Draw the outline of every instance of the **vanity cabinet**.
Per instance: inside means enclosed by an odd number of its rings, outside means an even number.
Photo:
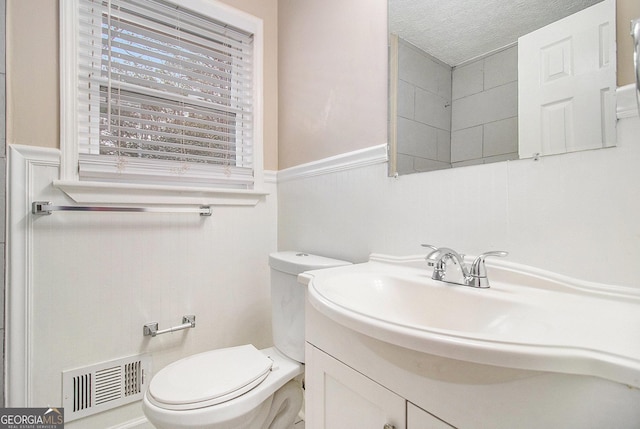
[[[411,403],[395,393],[313,346],[307,343],[306,352],[306,429],[449,429],[454,428]]]
[[[406,429],[405,416],[405,400],[401,397],[311,345],[307,344],[306,349],[306,399],[305,428],[312,429]]]
[[[628,324],[636,320],[640,303],[637,293],[599,294],[591,284],[568,283],[552,274],[545,278],[535,270],[493,270],[494,278],[503,276],[501,286],[482,291],[430,283],[428,273],[382,258],[369,263],[301,275],[298,279],[309,286],[305,310],[305,340],[307,344],[307,428],[312,429],[358,428],[375,429],[394,426],[398,429],[454,428],[528,429],[605,428],[640,429],[640,376],[637,344],[632,341],[637,332]],[[608,314],[607,324],[584,322],[584,315],[595,312]],[[477,337],[473,327],[493,330],[487,338]],[[570,306],[574,300],[580,304],[575,309]]]
[[[454,427],[435,417],[431,414],[409,402],[407,402],[407,429],[455,429]]]

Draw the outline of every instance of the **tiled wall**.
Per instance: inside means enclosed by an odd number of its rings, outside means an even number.
[[[445,64],[402,39],[399,39],[398,50],[399,71],[398,92],[398,129],[397,133],[398,147],[397,170],[400,174],[449,168],[451,148],[450,143],[451,109],[451,67]]]
[[[458,166],[485,163],[517,158],[518,154],[517,94],[518,88],[517,80],[518,52],[517,45],[473,62],[453,69],[452,89],[451,160],[453,165]]]
[[[0,293],[0,336],[4,342],[4,276],[5,278],[4,268],[5,236],[4,222],[6,207],[5,192],[6,170],[6,132],[5,84],[6,78],[5,55],[5,41],[6,17],[5,12],[6,0],[0,0],[0,176],[2,179],[2,186],[0,186],[0,241],[2,250],[1,254],[0,275],[2,293]],[[4,386],[4,345],[2,351],[2,371],[0,371],[0,385]],[[0,404],[4,404],[4,388],[0,392]]]
[[[459,67],[452,68],[406,41],[399,39],[398,54],[398,129],[397,133],[398,147],[397,168],[398,174],[437,170],[451,167],[487,163],[518,158],[517,89],[517,46],[511,47]]]

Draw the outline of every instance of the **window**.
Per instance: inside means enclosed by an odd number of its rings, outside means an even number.
[[[210,0],[189,0],[178,3],[161,0],[64,0],[66,8],[61,16],[64,45],[67,50],[61,61],[72,76],[63,76],[62,139],[65,179],[146,184],[162,184],[216,188],[254,189],[262,169],[260,93],[261,60],[255,49],[261,42],[261,21]],[[74,27],[70,36],[68,24]]]

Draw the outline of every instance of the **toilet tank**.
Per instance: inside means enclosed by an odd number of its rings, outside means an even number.
[[[271,271],[272,325],[274,346],[282,353],[299,362],[304,362],[305,322],[305,312],[306,286],[297,282],[297,275],[306,271],[345,265],[349,266],[350,262],[294,251],[285,251],[269,254],[269,260]]]

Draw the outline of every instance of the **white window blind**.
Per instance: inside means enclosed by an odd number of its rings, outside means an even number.
[[[189,185],[252,189],[254,179],[254,164],[253,35],[207,17],[161,0],[80,0],[78,35],[78,147],[80,179],[149,183],[168,182]]]

